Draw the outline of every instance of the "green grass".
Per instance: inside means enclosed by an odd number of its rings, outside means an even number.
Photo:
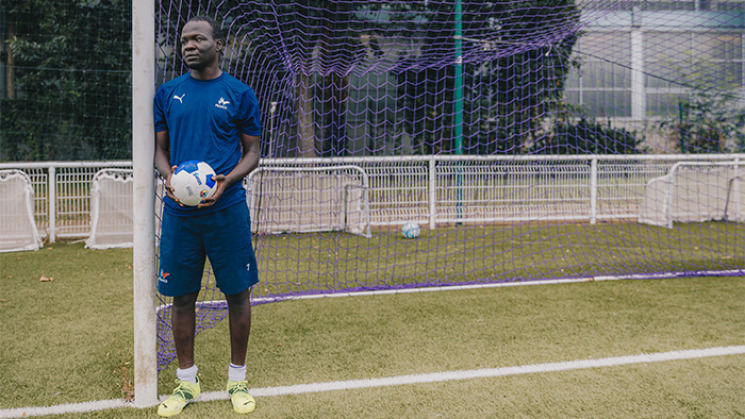
[[[131,358],[132,336],[132,261],[131,250],[96,252],[84,249],[82,244],[58,244],[48,246],[38,251],[0,254],[1,277],[0,298],[0,335],[3,339],[0,354],[0,376],[3,382],[0,386],[0,407],[19,404],[53,404],[65,402],[73,394],[79,394],[78,399],[103,399],[121,396],[121,392],[112,395],[112,389],[120,388],[121,378],[114,370],[120,365],[122,352]],[[41,277],[53,278],[49,283],[40,281]],[[98,385],[91,385],[90,381],[94,376]]]
[[[458,370],[501,367],[745,344],[745,279],[741,277],[708,277],[646,281],[615,281],[293,301],[255,306],[250,351],[250,386],[262,387]],[[90,251],[77,244],[57,244],[35,252],[0,254],[0,337],[0,408],[44,405],[121,398],[132,367],[132,291],[131,250]],[[260,398],[253,418],[601,417],[745,417],[745,354],[722,357],[462,381],[289,396]],[[227,326],[225,322],[197,337],[197,360],[205,391],[222,391],[226,377],[228,354]],[[233,418],[227,400],[190,405],[181,418]],[[118,409],[103,412],[56,416],[69,418],[156,417],[155,410]],[[159,393],[170,392],[175,374],[173,365],[159,375]],[[50,282],[38,281],[42,275],[55,278]]]
[[[745,265],[745,242],[741,224],[719,222],[680,224],[673,229],[621,222],[590,225],[582,223],[550,224],[530,223],[511,225],[468,225],[431,230],[423,229],[419,240],[406,240],[395,230],[376,232],[372,238],[336,233],[262,236],[257,239],[256,250],[267,281],[256,291],[258,296],[292,292],[403,284],[434,284],[465,281],[488,282],[499,280],[581,277],[591,275],[626,275],[641,272],[720,270],[738,269]]]

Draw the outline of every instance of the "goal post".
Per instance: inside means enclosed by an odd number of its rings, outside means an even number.
[[[154,158],[154,126],[152,110],[152,102],[155,91],[155,1],[132,1],[132,149],[133,171],[133,312],[134,324],[134,379],[135,393],[134,402],[136,407],[148,407],[158,403],[157,376],[157,346],[156,299],[155,216],[153,209],[155,205]]]
[[[745,222],[745,211],[742,207],[745,199],[741,185],[745,179],[745,168],[739,160],[730,162],[679,162],[673,165],[668,174],[652,179],[647,183],[643,200],[640,206],[638,222],[646,224],[673,228],[675,222],[693,222],[722,221]]]

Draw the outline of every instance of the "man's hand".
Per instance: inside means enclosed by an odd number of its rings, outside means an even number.
[[[196,208],[201,208],[208,207],[214,205],[216,201],[220,198],[224,191],[227,186],[226,179],[226,175],[215,175],[211,178],[217,183],[217,187],[215,191],[212,196],[204,198]]]
[[[173,165],[175,166],[172,166],[169,174],[168,175],[166,179],[165,186],[166,193],[169,198],[178,204],[183,207],[183,205],[177,197],[173,194],[174,189],[171,185],[171,179],[175,170],[176,170],[177,166]]]

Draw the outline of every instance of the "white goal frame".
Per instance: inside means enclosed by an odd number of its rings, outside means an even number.
[[[85,243],[87,248],[96,249],[125,248],[133,247],[133,225],[131,204],[134,202],[132,190],[133,184],[133,171],[129,169],[102,169],[95,174],[91,183],[90,197],[91,201],[91,228],[89,236]],[[116,185],[114,192],[103,185]]]
[[[42,241],[39,234],[34,216],[34,194],[33,185],[30,177],[24,172],[20,170],[11,169],[7,170],[0,170],[0,191],[6,182],[12,182],[22,188],[20,199],[23,201],[20,207],[16,206],[15,199],[10,199],[0,206],[5,208],[1,210],[10,212],[9,218],[11,222],[3,223],[13,231],[6,231],[4,227],[0,232],[3,236],[3,240],[8,240],[12,245],[0,247],[0,252],[4,252],[37,250],[42,247]],[[16,184],[21,181],[21,185]],[[23,229],[22,233],[19,229]]]
[[[303,233],[325,231],[341,231],[371,237],[371,225],[369,199],[369,178],[364,169],[355,165],[337,165],[317,167],[287,167],[261,166],[249,174],[245,182],[248,203],[252,219],[252,229],[254,233],[275,234],[287,232]],[[262,176],[268,176],[270,181],[277,179],[290,178],[290,185],[284,185],[278,190],[263,191]],[[316,196],[320,199],[302,200],[309,203],[299,208],[294,206],[303,194]],[[314,219],[312,223],[305,222],[304,219]],[[273,180],[271,174],[280,175]]]
[[[728,162],[677,162],[671,168],[668,174],[652,179],[647,183],[644,201],[640,207],[639,212],[638,222],[651,225],[673,228],[675,221],[741,221],[745,216],[745,211],[740,211],[740,206],[744,203],[739,200],[740,193],[738,181],[745,181],[745,165],[738,160]],[[727,176],[725,184],[720,186],[726,188],[721,217],[676,209],[676,183],[676,178],[680,176],[680,171],[692,167],[731,167],[732,173]],[[654,199],[649,196],[656,194],[662,194],[661,210],[657,211],[648,204],[648,200]],[[730,217],[732,210],[734,204],[734,217]],[[717,200],[713,195],[709,200]],[[700,215],[698,219],[694,219],[696,215]]]

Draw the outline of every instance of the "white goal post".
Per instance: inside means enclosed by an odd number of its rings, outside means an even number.
[[[153,180],[154,158],[154,125],[152,107],[152,102],[155,92],[155,1],[132,1],[132,138],[133,182],[133,313],[134,339],[134,384],[136,391],[134,398],[134,406],[142,408],[158,404],[157,367],[156,273],[155,244],[155,184]]]
[[[10,170],[0,170],[0,194],[3,198],[0,202],[0,212],[2,216],[0,220],[0,252],[32,250],[37,250],[43,245],[34,218],[34,193],[31,179],[24,171],[12,169]]]
[[[261,234],[301,233],[329,231],[341,231],[370,237],[370,213],[368,192],[369,182],[367,174],[361,167],[353,165],[340,165],[320,167],[259,167],[248,175],[246,182],[248,203],[252,219],[252,232]]]
[[[646,186],[644,199],[639,209],[638,222],[647,224],[672,228],[675,222],[694,222],[717,221],[745,222],[745,187],[741,186],[745,179],[745,168],[739,160],[731,162],[679,162],[674,164],[667,175],[651,179]]]

